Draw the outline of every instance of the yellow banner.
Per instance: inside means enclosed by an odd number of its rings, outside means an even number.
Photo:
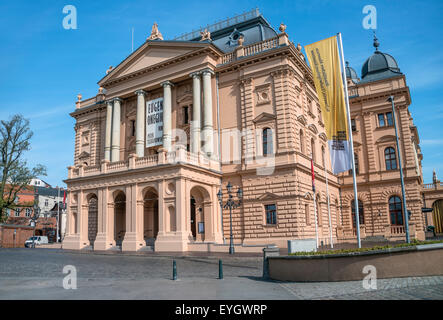
[[[346,108],[340,63],[340,58],[338,52],[337,38],[334,36],[305,46],[305,49],[313,74],[315,86],[318,96],[321,109],[330,151],[333,172],[337,173],[345,171],[351,168],[349,136]]]
[[[348,140],[348,135],[345,100],[344,93],[336,35],[334,36],[305,46],[305,50],[314,76],[314,81],[322,112],[323,120],[325,124],[326,133],[328,140]]]

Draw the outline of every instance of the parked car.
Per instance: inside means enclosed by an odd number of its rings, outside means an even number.
[[[32,247],[33,243],[36,245],[47,244],[48,244],[48,237],[46,236],[33,236],[31,237],[25,241],[25,247]]]

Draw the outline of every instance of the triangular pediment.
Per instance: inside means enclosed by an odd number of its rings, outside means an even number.
[[[253,120],[254,123],[269,121],[277,119],[276,118],[276,116],[272,114],[264,112],[263,112],[254,119]]]
[[[168,41],[155,40],[151,41],[147,41],[123,61],[103,78],[98,83],[101,87],[112,81],[136,75],[140,72],[149,70],[151,68],[160,67],[164,63],[168,63],[197,51],[210,47],[215,51],[219,51],[215,46],[208,42],[193,42],[189,41],[185,42],[181,41]],[[221,55],[223,52],[217,52]]]
[[[258,200],[273,200],[278,198],[278,196],[274,194],[269,192],[266,192],[263,194],[259,197],[258,196]]]

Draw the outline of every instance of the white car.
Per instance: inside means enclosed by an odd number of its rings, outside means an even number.
[[[31,237],[25,241],[25,247],[32,247],[33,243],[36,245],[47,244],[48,244],[48,237],[46,236],[34,236],[32,237]]]

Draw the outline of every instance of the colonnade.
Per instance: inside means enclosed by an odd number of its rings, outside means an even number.
[[[212,80],[214,73],[211,69],[207,68],[190,74],[193,85],[193,106],[191,126],[191,136],[190,151],[197,154],[201,151],[210,157],[213,153],[213,129]],[[105,136],[105,160],[112,162],[120,161],[121,135],[120,131],[122,99],[117,97],[107,101],[106,123]],[[171,81],[165,81],[160,84],[163,88],[163,149],[168,152],[172,150],[172,108],[174,104],[172,100],[172,92],[174,85]],[[136,138],[136,157],[144,157],[146,142],[145,130],[146,122],[146,98],[149,92],[140,89],[135,92],[137,99],[136,122],[135,134]],[[203,111],[201,108],[202,97],[203,99]],[[201,141],[204,141],[203,146]]]

